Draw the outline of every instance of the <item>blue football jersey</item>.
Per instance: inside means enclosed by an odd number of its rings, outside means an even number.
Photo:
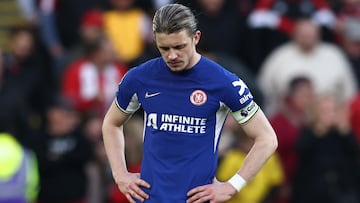
[[[259,108],[245,83],[236,76],[214,62],[202,56],[200,61],[192,68],[183,72],[172,72],[162,58],[153,59],[130,70],[124,77],[119,86],[115,101],[118,107],[126,113],[134,113],[141,105],[145,111],[144,149],[141,170],[141,177],[151,185],[150,189],[143,189],[151,197],[145,202],[158,203],[182,203],[186,202],[188,191],[198,186],[212,183],[217,168],[218,146],[221,133],[227,114],[231,111],[235,119],[240,123],[248,121],[256,112]]]

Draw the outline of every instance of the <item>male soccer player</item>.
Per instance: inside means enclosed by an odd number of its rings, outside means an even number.
[[[195,17],[188,7],[178,4],[169,4],[159,9],[156,13],[153,20],[153,29],[157,46],[162,57],[153,59],[130,70],[121,81],[115,100],[104,118],[103,129],[104,142],[115,182],[131,203],[138,201],[152,203],[179,203],[222,202],[228,200],[248,182],[252,179],[277,147],[277,138],[267,119],[257,104],[253,101],[253,97],[243,81],[219,65],[197,53],[196,46],[200,39],[201,32],[197,30]],[[225,118],[230,111],[241,126],[246,135],[254,139],[255,143],[250,151],[242,168],[228,182],[219,182],[214,178],[217,166],[217,159],[218,145]],[[144,150],[141,171],[139,175],[127,171],[124,153],[124,141],[122,127],[126,121],[141,105],[145,111]]]

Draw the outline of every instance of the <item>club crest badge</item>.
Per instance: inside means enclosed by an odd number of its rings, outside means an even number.
[[[200,90],[196,90],[191,94],[190,99],[191,103],[198,106],[203,105],[207,100],[207,96],[204,91]]]

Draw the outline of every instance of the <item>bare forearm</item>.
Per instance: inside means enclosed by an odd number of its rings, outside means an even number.
[[[270,157],[275,151],[278,144],[276,135],[271,125],[267,119],[265,115],[260,108],[253,117],[246,123],[242,127],[242,129],[246,135],[253,139],[254,139],[254,144],[248,154],[243,165],[237,173],[247,182],[253,179],[263,166]]]
[[[253,179],[277,148],[277,142],[274,134],[274,137],[257,137],[253,146],[249,152],[242,167],[239,171],[239,175],[245,179],[248,182]]]
[[[103,127],[103,138],[106,152],[112,171],[115,180],[117,180],[122,175],[127,173],[127,169],[126,164],[124,152],[124,138],[123,134],[122,127],[120,127],[110,126],[105,124]]]

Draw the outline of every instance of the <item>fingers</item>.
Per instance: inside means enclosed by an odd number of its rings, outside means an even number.
[[[209,192],[205,186],[202,186],[195,188],[189,191],[187,195],[189,196],[189,197],[186,202],[189,203],[202,203],[208,201],[212,199],[211,193]]]
[[[212,197],[207,191],[203,191],[198,193],[197,193],[192,196],[188,199],[187,198],[187,203],[201,203],[209,201],[213,198]]]
[[[204,190],[205,188],[205,186],[198,186],[200,187],[196,187],[191,190],[187,193],[187,196],[191,196],[194,195],[194,194]]]
[[[146,188],[150,188],[150,184],[145,181],[141,179],[138,179],[137,184],[137,185],[142,186]]]
[[[126,193],[125,195],[127,199],[130,203],[136,203],[129,193]]]
[[[145,181],[141,179],[137,179],[137,180],[133,182],[133,183],[129,185],[128,191],[125,193],[127,194],[126,196],[131,203],[131,200],[134,201],[134,198],[139,200],[143,202],[144,200],[149,198],[149,195],[144,192],[140,187],[150,188],[150,184],[149,184]]]
[[[144,201],[144,200],[149,198],[149,195],[144,192],[141,188],[138,187],[140,186],[138,186],[130,188],[130,191],[129,192],[131,196],[142,201]]]
[[[132,203],[132,200],[135,203],[134,198],[140,200],[142,202],[144,202],[146,198],[147,200],[149,197],[148,195],[141,190],[140,189],[141,193],[135,192],[134,190],[130,190],[132,191],[128,191],[130,192],[126,194],[126,198]]]

